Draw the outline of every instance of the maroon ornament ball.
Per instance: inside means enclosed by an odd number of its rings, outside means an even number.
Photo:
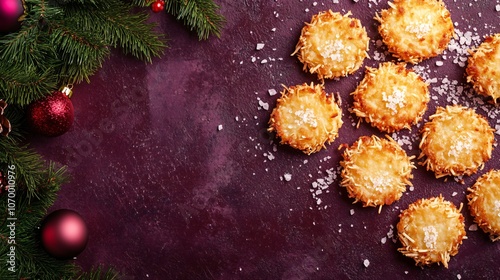
[[[70,259],[75,257],[81,253],[86,247],[88,239],[88,229],[82,217],[77,212],[66,209],[61,209],[53,212],[46,216],[42,222],[41,229],[41,241],[44,248],[49,254],[56,258],[63,259]]]
[[[0,0],[0,33],[7,33],[17,31],[21,26],[21,20],[24,14],[24,0]]]
[[[42,135],[52,137],[59,136],[67,132],[72,126],[74,119],[74,108],[72,102],[66,94],[60,91],[56,91],[56,92],[31,104],[28,108],[27,116],[28,122],[33,131]]]

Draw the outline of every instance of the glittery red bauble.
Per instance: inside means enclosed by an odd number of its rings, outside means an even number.
[[[151,4],[151,8],[153,12],[157,13],[162,11],[163,10],[164,10],[165,5],[165,1],[161,0],[157,0]]]
[[[71,101],[67,95],[59,91],[56,91],[51,95],[36,101],[29,106],[27,118],[30,125],[33,131],[39,134],[52,137],[62,135],[70,129],[74,120],[74,108]]]
[[[61,259],[70,259],[75,257],[85,249],[88,239],[88,229],[82,217],[77,212],[66,209],[61,209],[53,212],[46,216],[42,222],[41,229],[41,240],[44,248],[51,256]]]
[[[17,31],[21,26],[20,19],[24,13],[24,0],[0,0],[0,33],[5,33]]]

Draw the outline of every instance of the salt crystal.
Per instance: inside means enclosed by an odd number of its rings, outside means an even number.
[[[387,237],[383,237],[381,240],[381,243],[384,244],[387,242]]]
[[[259,106],[263,109],[267,111],[269,108],[269,104],[265,102],[263,102],[263,101],[259,99],[258,102],[259,102]]]
[[[261,64],[265,64],[269,61],[267,59],[263,59],[262,61],[261,59]]]
[[[256,50],[262,50],[264,48],[265,44],[263,43],[258,43],[256,46]]]
[[[468,229],[470,230],[468,231],[477,231],[478,229],[478,225],[476,224],[471,224]]]
[[[269,95],[272,96],[276,95],[277,93],[278,92],[274,89],[269,89],[268,92]]]
[[[460,274],[457,274],[457,279],[461,279],[462,278]]]
[[[439,66],[437,67],[443,66],[444,62],[443,64],[443,61],[436,61],[436,66]]]
[[[271,161],[275,159],[275,156],[271,153],[269,152],[263,155],[266,156],[268,159],[269,160]]]
[[[221,131],[223,129],[223,125],[221,124],[219,124],[217,129],[219,130],[217,131]]]
[[[363,262],[363,263],[366,268],[370,265],[370,261],[367,259],[366,258]]]
[[[355,211],[354,209],[350,209],[350,215],[354,215]]]
[[[497,12],[500,12],[500,4],[497,4],[495,8]]]
[[[283,177],[284,177],[285,181],[287,181],[287,182],[291,180],[292,179],[292,175],[288,173],[285,173]]]
[[[500,125],[495,125],[496,133],[496,134],[500,135]]]

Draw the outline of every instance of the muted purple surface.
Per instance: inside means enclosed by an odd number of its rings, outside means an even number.
[[[76,261],[86,269],[101,264],[114,266],[126,275],[124,279],[369,279],[429,279],[456,279],[459,273],[463,279],[499,279],[500,243],[492,243],[482,231],[469,231],[458,255],[452,258],[447,269],[440,266],[420,268],[396,251],[400,245],[389,238],[384,245],[381,240],[397,222],[399,212],[417,199],[441,194],[458,205],[465,202],[466,189],[486,170],[499,167],[500,149],[496,148],[493,157],[481,172],[464,180],[465,184],[435,179],[433,174],[420,166],[414,173],[414,190],[406,192],[401,199],[378,214],[376,208],[365,208],[349,199],[345,190],[338,186],[338,177],[321,196],[320,210],[311,194],[311,183],[326,176],[326,170],[339,166],[340,153],[337,149],[341,143],[352,144],[360,135],[384,135],[363,122],[358,130],[351,125],[357,121],[347,109],[352,106],[351,93],[363,76],[363,69],[349,77],[325,83],[327,92],[339,92],[343,100],[344,123],[339,138],[325,150],[310,156],[280,145],[266,130],[269,115],[279,95],[269,96],[268,89],[281,90],[281,86],[316,81],[316,77],[303,72],[297,58],[291,56],[303,25],[315,13],[328,9],[344,13],[349,10],[362,21],[371,38],[370,55],[385,50],[374,43],[379,37],[373,17],[375,12],[387,7],[386,1],[342,1],[338,4],[325,1],[267,1],[238,1],[220,0],[221,12],[228,18],[221,37],[201,42],[178,22],[163,13],[152,15],[161,30],[168,34],[170,47],[162,58],[148,65],[115,52],[89,84],[81,84],[74,87],[75,123],[71,131],[56,139],[35,138],[32,145],[48,159],[68,166],[73,180],[63,187],[54,208],[70,208],[80,213],[87,221],[90,231],[89,245]],[[500,31],[495,1],[446,1],[457,28],[481,36]],[[430,87],[439,86],[444,76],[464,83],[464,69],[453,63],[450,52],[447,61],[440,57],[422,63],[431,77],[439,80]],[[404,146],[410,154],[418,155],[418,127],[399,133],[413,138],[413,149]],[[432,89],[431,94],[440,98],[430,102],[424,121],[435,111],[435,106],[450,104]],[[459,100],[477,106],[481,98],[470,100],[465,96]],[[380,61],[368,58],[363,66],[376,66]],[[464,206],[467,230],[473,220]],[[270,105],[269,111],[261,108],[259,100]],[[265,43],[265,48],[257,52],[256,43]],[[290,181],[282,180],[285,173],[293,175]],[[445,62],[440,68],[434,66],[437,59]],[[367,268],[363,264],[365,258],[371,263]],[[493,127],[497,119],[489,119]]]

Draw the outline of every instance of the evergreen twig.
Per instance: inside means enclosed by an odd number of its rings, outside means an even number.
[[[26,8],[26,14],[20,30],[6,35],[0,35],[0,93],[0,97],[9,103],[24,106],[40,98],[49,94],[55,89],[65,84],[76,83],[87,80],[101,67],[103,62],[109,55],[111,47],[121,47],[123,51],[149,62],[156,56],[160,56],[165,44],[162,34],[157,34],[154,30],[154,24],[146,23],[147,13],[133,12],[131,5],[119,0],[25,0]]]
[[[4,269],[0,269],[0,279],[52,279],[56,275],[61,276],[61,279],[73,277],[78,270],[76,266],[70,262],[58,260],[48,255],[41,247],[37,229],[48,208],[54,203],[61,184],[66,181],[65,168],[56,168],[53,163],[45,164],[39,155],[25,147],[19,146],[12,138],[2,137],[0,141],[0,167],[4,174],[12,176],[7,178],[13,183],[8,185],[15,190],[15,196],[8,196],[4,192],[0,197],[0,213],[0,260],[4,265]],[[8,255],[11,251],[15,251],[16,272],[6,269]],[[13,236],[7,224],[12,222],[7,217],[15,218],[15,243],[9,242],[9,238]],[[16,207],[11,207],[14,201]],[[14,250],[10,249],[13,245]]]
[[[215,35],[219,38],[222,26],[225,20],[223,16],[218,13],[219,6],[212,1],[214,0],[167,0],[165,6],[166,11],[177,17],[178,20],[182,20],[187,26],[196,31],[200,40],[206,39],[211,35]]]
[[[99,6],[90,10],[78,5],[73,5],[66,10],[66,13],[69,18],[78,18],[79,27],[85,30],[91,31],[99,36],[107,46],[120,47],[124,53],[129,53],[138,58],[146,61],[151,62],[152,57],[160,56],[165,45],[163,40],[158,40],[158,36],[153,31],[155,25],[146,22],[148,18],[146,13],[130,13],[132,6],[127,5],[118,0],[108,0],[106,4],[109,7],[105,9]],[[159,39],[164,39],[161,35]]]
[[[76,278],[75,280],[116,280],[120,278],[120,274],[115,270],[113,268],[109,268],[105,271],[103,267],[99,266],[100,267],[94,268],[88,272],[83,273]]]

